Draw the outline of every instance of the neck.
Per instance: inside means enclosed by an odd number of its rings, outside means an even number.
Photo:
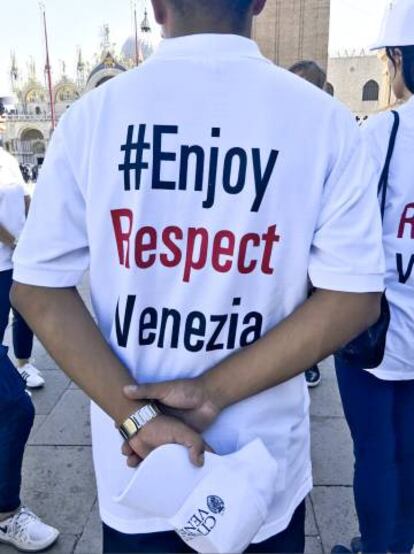
[[[252,30],[252,20],[250,19],[238,23],[234,23],[226,21],[221,21],[207,22],[203,19],[198,20],[195,18],[190,24],[186,21],[176,19],[172,20],[170,24],[164,26],[163,33],[165,38],[175,38],[197,34],[232,34],[239,35],[244,37],[251,38]]]

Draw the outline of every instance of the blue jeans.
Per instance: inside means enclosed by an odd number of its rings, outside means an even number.
[[[183,542],[175,532],[154,533],[137,535],[128,535],[120,533],[103,524],[103,550],[104,554],[130,554],[153,553],[190,553],[194,552],[187,544]],[[259,544],[253,544],[245,551],[250,553],[293,554],[299,554],[304,552],[305,544],[305,526],[306,506],[304,501],[297,509],[288,528],[281,533]]]
[[[414,381],[383,381],[363,370],[355,370],[337,362],[337,377],[345,414],[353,438],[355,458],[354,493],[364,552],[379,554],[389,552],[396,553],[410,553],[414,545]]]
[[[31,357],[33,345],[33,333],[19,313],[13,309],[14,318],[13,321],[13,342],[14,352],[17,359],[28,359]],[[11,307],[9,297],[12,284],[12,270],[0,271],[0,344],[3,344],[4,336],[8,323],[9,315]]]
[[[30,398],[25,391],[25,383],[7,356],[7,348],[0,345],[0,512],[5,513],[15,511],[20,505],[21,472],[25,446],[33,424],[34,416],[34,408]]]

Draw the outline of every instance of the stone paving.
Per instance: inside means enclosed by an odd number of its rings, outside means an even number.
[[[36,409],[35,423],[26,451],[24,465],[23,500],[30,508],[47,522],[61,530],[61,536],[57,544],[49,550],[49,554],[101,554],[101,535],[91,454],[91,444],[89,424],[89,403],[86,397],[61,371],[40,345],[36,342],[34,356],[36,365],[43,370],[47,386],[42,390],[33,392],[33,399]],[[309,499],[306,531],[307,539],[306,554],[329,554],[332,546],[338,542],[346,542],[358,532],[352,492],[352,446],[340,403],[336,381],[331,362],[325,362],[323,366],[323,381],[319,388],[311,391],[314,477],[315,487]],[[14,554],[14,549],[0,544],[0,554]],[[9,334],[5,343],[11,343]]]

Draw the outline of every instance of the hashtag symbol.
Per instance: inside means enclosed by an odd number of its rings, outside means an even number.
[[[146,125],[140,123],[138,133],[138,141],[134,144],[134,134],[135,126],[131,125],[128,127],[126,143],[121,146],[121,151],[125,152],[124,163],[118,166],[119,171],[123,172],[124,176],[124,191],[131,191],[131,175],[134,175],[135,185],[135,190],[140,190],[142,170],[148,169],[148,163],[143,161],[143,157],[144,151],[150,149],[150,144],[145,142]],[[131,158],[135,158],[133,162]],[[133,155],[135,152],[135,157]]]

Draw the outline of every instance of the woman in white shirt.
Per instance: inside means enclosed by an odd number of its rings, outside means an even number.
[[[354,493],[362,538],[353,540],[351,547],[354,552],[385,553],[410,553],[414,545],[414,305],[414,28],[414,0],[397,0],[388,12],[380,41],[375,48],[386,48],[394,94],[402,104],[397,110],[400,122],[390,168],[383,226],[383,240],[386,257],[386,293],[391,311],[391,322],[387,337],[385,355],[381,365],[374,370],[355,370],[337,361],[338,380],[346,416],[354,442],[355,462]],[[380,172],[384,166],[394,122],[393,114],[387,112],[371,118],[363,130],[370,150]],[[350,552],[344,547],[335,547],[334,552]]]

